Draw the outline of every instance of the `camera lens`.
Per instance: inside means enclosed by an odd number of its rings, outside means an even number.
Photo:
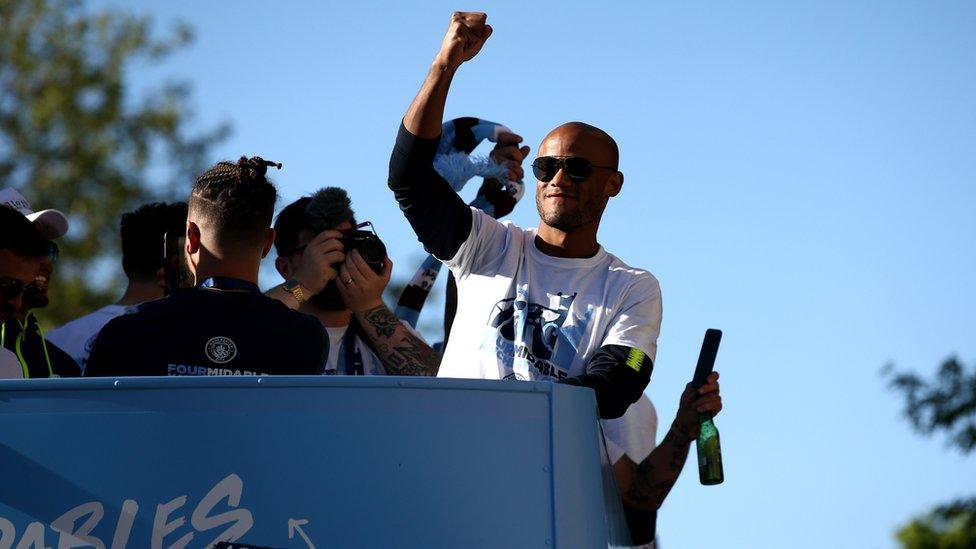
[[[375,271],[380,272],[383,270],[386,254],[386,250],[385,246],[379,239],[372,235],[363,239],[358,248],[360,253],[363,258]]]

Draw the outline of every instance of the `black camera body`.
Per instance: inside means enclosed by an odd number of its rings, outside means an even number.
[[[385,260],[387,256],[387,250],[384,244],[375,233],[371,222],[367,221],[356,226],[356,228],[344,232],[339,239],[343,245],[345,253],[347,254],[354,250],[358,250],[361,256],[366,262],[377,274],[382,273],[385,267]],[[369,225],[371,231],[360,230],[360,228]]]

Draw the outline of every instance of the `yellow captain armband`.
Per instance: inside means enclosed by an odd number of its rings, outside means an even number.
[[[637,372],[640,372],[643,362],[646,356],[644,352],[636,348],[632,348],[629,353],[627,358],[625,362],[627,366]]]

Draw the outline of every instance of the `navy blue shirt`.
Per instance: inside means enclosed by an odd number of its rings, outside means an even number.
[[[85,377],[96,376],[305,375],[321,374],[329,352],[329,338],[317,318],[290,309],[280,302],[262,294],[255,284],[230,278],[213,278],[194,288],[140,305],[134,311],[111,320],[98,334],[84,373]]]

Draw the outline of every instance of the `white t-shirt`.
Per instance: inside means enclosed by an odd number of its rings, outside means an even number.
[[[643,394],[640,399],[629,407],[623,416],[619,418],[601,420],[604,435],[611,464],[615,463],[626,454],[636,464],[640,463],[656,448],[656,436],[658,420],[655,408],[647,395]]]
[[[614,344],[640,349],[653,361],[655,357],[662,315],[661,294],[658,280],[647,271],[630,267],[601,247],[595,256],[582,259],[559,258],[546,255],[535,246],[536,229],[524,230],[508,222],[501,223],[474,208],[471,232],[452,260],[444,262],[457,278],[458,308],[451,335],[439,372],[438,377],[501,379],[562,379],[583,374],[588,360],[603,345]]]
[[[23,370],[20,362],[15,354],[4,347],[0,347],[0,379],[23,379]]]
[[[346,358],[343,344],[344,336],[349,326],[345,327],[326,327],[330,342],[330,347],[328,361],[324,368],[323,375],[345,374]],[[354,351],[362,362],[364,375],[386,375],[385,369],[379,359],[366,344],[357,337],[354,341]]]
[[[623,416],[613,419],[601,420],[604,437],[607,447],[610,462],[615,463],[625,455],[629,457],[635,464],[640,464],[656,447],[656,436],[658,420],[655,408],[647,395],[643,394],[640,399],[629,407]],[[654,540],[644,545],[627,546],[631,549],[654,549]]]
[[[71,321],[56,329],[45,333],[45,338],[56,345],[70,355],[77,362],[83,374],[95,338],[104,326],[111,320],[125,313],[131,307],[120,305],[112,304]]]

